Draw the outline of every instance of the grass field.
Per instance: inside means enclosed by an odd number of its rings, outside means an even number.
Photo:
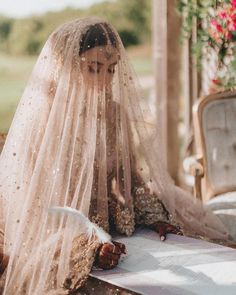
[[[3,55],[0,55],[0,132],[4,132],[8,130],[14,114],[15,110],[31,72],[36,59],[35,57],[15,57]]]
[[[8,130],[18,103],[26,85],[31,72],[37,58],[38,57],[16,57],[5,55],[0,55],[0,133],[5,132]],[[131,48],[128,52],[131,61],[137,74],[141,76],[150,75],[152,71],[151,57],[150,52],[150,47],[143,47]]]

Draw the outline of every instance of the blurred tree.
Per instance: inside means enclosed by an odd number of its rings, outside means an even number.
[[[125,47],[131,46],[132,45],[136,45],[140,43],[139,35],[135,31],[127,29],[121,29],[119,30],[118,31],[118,32]]]
[[[116,0],[114,1],[106,1],[92,5],[86,12],[86,15],[94,15],[99,16],[106,19],[112,23],[117,30],[123,42],[125,47],[132,45],[136,45],[140,43],[144,42],[150,39],[151,33],[151,0]]]
[[[41,20],[43,24],[43,28],[37,35],[37,37],[42,47],[45,42],[52,31],[53,31],[59,26],[68,21],[69,21],[85,16],[85,11],[80,9],[77,9],[67,8],[63,10],[58,12],[49,12],[41,16],[40,19]]]
[[[10,32],[12,24],[12,20],[8,19],[1,19],[0,22],[0,35],[1,41],[4,41],[8,36]]]
[[[117,30],[122,40],[125,47],[132,45],[135,45],[140,43],[140,41],[139,37],[137,33],[133,28],[132,21],[129,20],[125,14],[125,7],[121,4],[119,0],[117,1],[107,1],[99,3],[93,5],[86,11],[86,15],[95,15],[104,18],[113,24],[113,25]]]
[[[37,17],[33,16],[29,18],[21,19],[14,19],[16,20],[0,17],[0,51],[6,51],[12,54],[22,55],[27,54],[31,55],[38,54],[45,41],[54,29],[63,23],[80,17],[93,15],[104,18],[113,24],[118,31],[125,46],[135,45],[150,40],[151,32],[151,0],[111,0],[95,4],[86,9],[76,9],[68,8],[58,12],[51,12]]]
[[[8,39],[13,24],[13,20],[8,18],[2,17],[0,17],[0,50],[3,51],[7,51],[9,50],[9,46]]]
[[[43,27],[43,23],[38,19],[32,18],[28,18],[30,19],[19,19],[14,21],[9,37],[10,49],[10,53],[20,55],[28,54],[32,55],[37,53],[40,46],[40,42],[37,39],[37,35]]]
[[[125,18],[130,21],[130,28],[133,30],[134,34],[138,37],[140,42],[144,42],[150,39],[151,35],[151,13],[152,1],[150,0],[117,0],[120,4],[121,10],[124,14]]]

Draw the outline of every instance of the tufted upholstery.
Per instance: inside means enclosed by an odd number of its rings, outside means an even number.
[[[203,202],[207,202],[210,199],[224,193],[236,191],[236,90],[211,94],[200,99],[193,105],[194,136],[196,147],[196,153],[194,157],[196,163],[191,166],[192,168],[194,179],[194,195],[198,198],[202,199]]]
[[[206,167],[205,167],[208,178],[209,186],[210,184],[212,189],[215,194],[224,191],[230,191],[233,187],[236,188],[236,95],[235,97],[215,100],[209,102],[202,111],[202,124],[206,155]]]
[[[197,176],[195,175],[195,187],[198,192],[195,196],[200,196],[206,207],[219,217],[232,237],[235,242],[236,240],[236,153],[236,91],[229,91],[213,94],[205,97],[201,99],[195,104],[193,109],[194,131],[196,146],[196,152],[195,159],[197,159],[197,164],[201,166],[198,182],[199,186],[196,186],[196,182]],[[194,167],[198,167],[195,163]]]
[[[210,200],[206,203],[206,206],[218,216],[224,224],[228,230],[234,241],[236,241],[236,190],[235,192],[231,192],[220,195]]]

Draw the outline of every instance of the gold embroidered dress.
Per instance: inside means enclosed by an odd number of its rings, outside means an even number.
[[[192,196],[175,186],[167,172],[162,160],[159,131],[162,126],[156,126],[146,100],[142,98],[137,79],[129,62],[119,36],[114,28],[108,23],[100,19],[91,17],[73,21],[62,25],[51,34],[42,50],[16,111],[0,159],[0,183],[1,243],[4,253],[9,256],[8,266],[1,280],[4,295],[14,294],[16,295],[69,294],[81,285],[91,270],[96,252],[102,241],[94,234],[90,238],[82,223],[69,214],[54,214],[47,208],[56,207],[68,207],[76,209],[107,230],[115,230],[122,234],[131,235],[138,224],[150,225],[160,220],[180,224],[183,232],[218,238],[226,238],[227,234],[223,226],[217,218],[205,210],[199,202],[193,200]]]

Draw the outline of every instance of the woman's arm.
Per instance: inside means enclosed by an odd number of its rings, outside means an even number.
[[[64,281],[62,289],[72,293],[77,291],[86,281],[94,263],[96,254],[101,244],[96,240],[98,239],[93,239],[89,240],[86,234],[82,234],[76,237],[75,237],[72,243],[72,247],[70,255],[69,266],[69,271]],[[51,270],[47,282],[47,288],[50,290],[54,288],[52,282],[56,281],[57,273],[60,261],[61,249],[61,245],[59,244],[58,250],[55,255]]]
[[[158,197],[158,195],[152,192],[151,186],[152,182],[146,183],[144,182],[139,174],[133,172],[132,179],[132,194],[134,201],[135,220],[137,225],[144,225],[155,230],[157,232],[158,232],[161,240],[166,240],[166,233],[182,234],[180,227],[174,220]]]

